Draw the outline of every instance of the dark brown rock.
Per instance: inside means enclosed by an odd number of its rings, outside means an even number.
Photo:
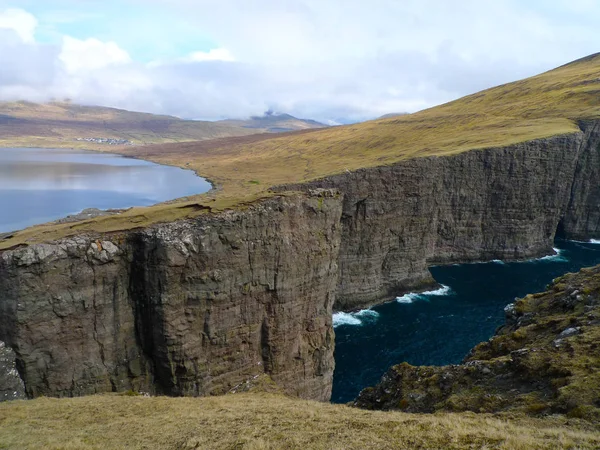
[[[201,395],[223,393],[258,375],[267,374],[289,394],[312,399],[329,400],[331,390],[334,340],[332,316],[340,235],[341,197],[332,191],[270,199],[238,213],[232,211],[110,236],[83,236],[1,253],[0,260],[0,338],[15,350],[28,395],[69,396],[130,389],[172,395]]]
[[[470,151],[449,156],[416,158],[385,167],[367,168],[321,179],[305,185],[283,186],[277,189],[337,188],[344,194],[343,231],[340,253],[340,271],[335,310],[349,310],[365,307],[391,299],[408,291],[422,289],[435,284],[427,268],[432,265],[491,260],[516,260],[551,254],[553,241],[559,225],[563,235],[572,238],[587,239],[600,236],[600,126],[598,122],[582,123],[583,132],[504,147]]]

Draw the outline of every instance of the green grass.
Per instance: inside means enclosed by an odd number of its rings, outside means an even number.
[[[232,206],[260,198],[274,185],[305,182],[326,176],[362,168],[393,164],[408,159],[429,156],[444,156],[481,148],[497,147],[579,131],[577,120],[600,118],[600,56],[592,56],[534,77],[500,86],[433,108],[412,114],[347,126],[275,135],[258,135],[217,140],[113,149],[108,147],[102,149],[167,164],[190,168],[219,186],[219,192],[193,198],[196,202],[204,204],[215,199],[225,199]],[[155,223],[165,219],[164,210],[160,207],[144,209],[145,223]],[[36,242],[45,238],[30,231],[28,242]],[[0,248],[13,245],[0,242]],[[97,230],[103,231],[103,226],[99,221]],[[123,221],[123,229],[130,223]]]

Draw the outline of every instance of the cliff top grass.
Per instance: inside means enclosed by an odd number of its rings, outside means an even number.
[[[431,415],[365,411],[342,405],[334,405],[288,398],[277,394],[246,393],[206,398],[178,398],[107,395],[68,399],[41,398],[29,401],[15,401],[0,404],[0,449],[146,449],[150,448],[173,449],[363,449],[367,448],[386,449],[411,448],[444,449],[484,448],[491,449],[557,449],[568,448],[591,449],[600,447],[600,431],[587,422],[559,417],[548,418],[544,420],[525,417],[478,415],[470,413]]]
[[[536,76],[490,89],[417,113],[346,126],[276,135],[257,135],[187,143],[104,149],[165,164],[189,168],[212,181],[218,190],[192,199],[199,204],[222,199],[232,207],[263,196],[274,185],[304,182],[347,171],[392,164],[412,158],[450,155],[474,149],[496,147],[578,132],[577,120],[600,118],[600,53]],[[146,217],[144,224],[179,219],[181,211],[175,203],[170,206],[170,213],[161,207],[149,207],[123,217],[119,225],[113,220],[110,227],[127,229],[138,214]],[[10,240],[0,241],[0,249],[24,243],[47,240],[48,227],[39,231],[29,230],[26,235],[18,233]],[[97,231],[104,231],[105,221],[99,220],[88,226]]]

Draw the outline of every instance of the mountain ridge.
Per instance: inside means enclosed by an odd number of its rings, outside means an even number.
[[[197,141],[264,133],[269,133],[326,126],[310,120],[305,121],[286,114],[280,118],[274,118],[270,124],[256,119],[215,121],[187,120],[172,116],[124,110],[118,108],[76,104],[69,101],[44,103],[40,104],[26,101],[0,102],[0,147],[38,147],[77,148],[97,150],[105,150],[107,141],[118,149],[125,145],[139,145]]]

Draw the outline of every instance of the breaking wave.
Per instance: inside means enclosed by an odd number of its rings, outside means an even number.
[[[563,257],[563,250],[557,248],[553,248],[553,249],[555,253],[556,254],[545,256],[531,261],[537,261],[556,262],[564,262],[568,260],[564,255]]]
[[[371,320],[375,320],[379,317],[379,313],[375,311],[369,309],[365,309],[357,312],[345,313],[347,312],[338,312],[333,314],[333,326],[336,327],[342,325],[349,325],[358,326],[362,325],[366,321]]]
[[[600,239],[590,239],[589,243],[594,244],[600,244]]]
[[[431,291],[427,291],[419,293],[410,293],[396,298],[397,303],[409,304],[415,301],[420,300],[426,300],[430,297],[437,296],[444,296],[450,294],[452,291],[449,286],[442,285],[442,287],[436,290]]]

